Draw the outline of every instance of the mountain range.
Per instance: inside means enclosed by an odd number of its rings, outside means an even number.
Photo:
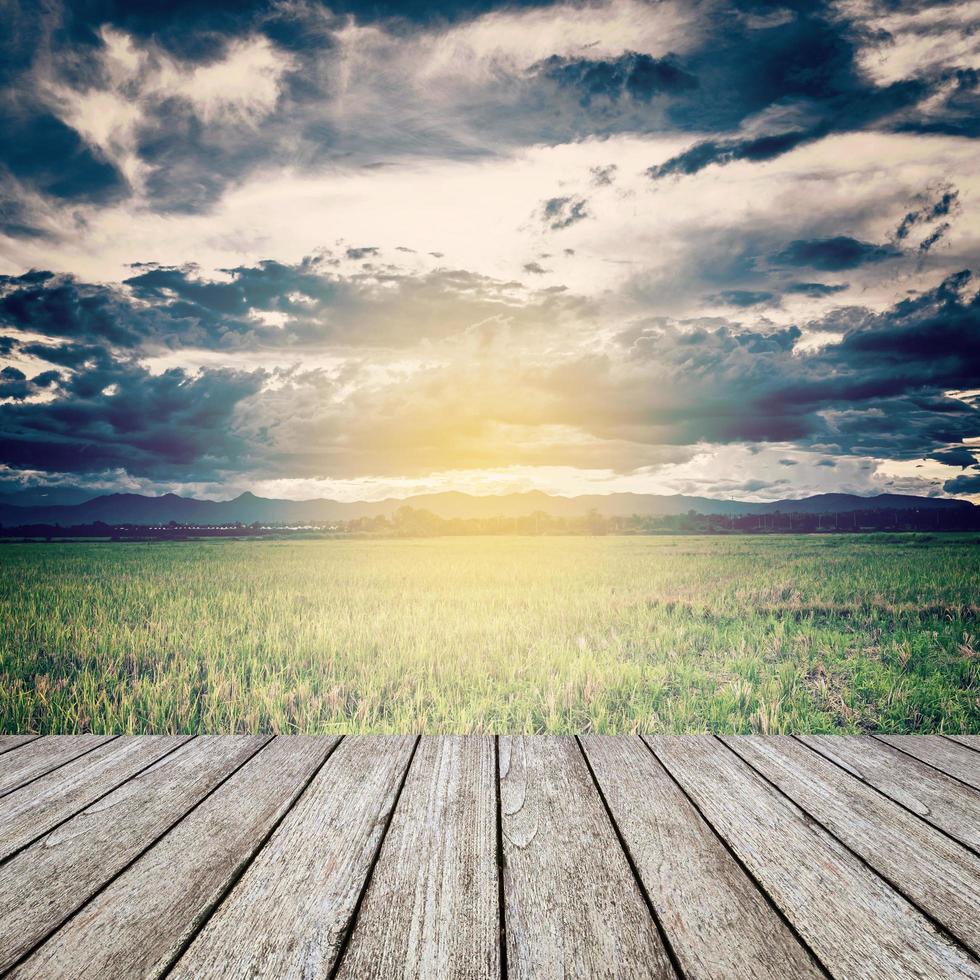
[[[238,522],[288,525],[329,522],[383,515],[389,517],[404,505],[446,518],[521,517],[539,512],[555,517],[582,517],[594,509],[604,516],[671,516],[693,511],[707,515],[737,515],[775,513],[829,514],[873,510],[973,510],[974,505],[965,500],[893,494],[866,497],[838,492],[763,503],[691,496],[620,493],[567,497],[549,495],[539,491],[488,496],[448,492],[382,500],[345,502],[327,499],[293,500],[262,498],[246,492],[231,500],[221,501],[184,497],[169,493],[158,497],[129,493],[94,494],[79,488],[41,488],[0,495],[0,524],[7,526],[41,523],[67,525],[94,523],[150,525],[168,523],[219,525]]]

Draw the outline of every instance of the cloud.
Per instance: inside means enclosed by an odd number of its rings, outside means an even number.
[[[0,404],[0,459],[10,467],[70,473],[92,473],[118,467],[133,475],[162,476],[177,474],[192,479],[196,473],[213,474],[247,465],[252,446],[234,429],[233,418],[238,403],[261,390],[264,372],[243,373],[226,370],[209,371],[193,377],[177,369],[155,376],[132,363],[108,359],[68,382],[61,397],[41,404]]]
[[[0,326],[71,344],[24,346],[20,349],[56,364],[78,351],[84,360],[85,345],[152,354],[165,350],[272,351],[303,353],[366,347],[400,348],[492,330],[513,332],[518,336],[590,315],[588,303],[553,290],[529,291],[518,282],[497,280],[461,270],[443,269],[415,274],[392,266],[344,275],[336,271],[331,256],[326,252],[291,265],[270,261],[223,270],[223,278],[207,278],[194,268],[135,264],[135,273],[118,286],[82,282],[74,278],[41,271],[0,279]],[[378,249],[362,248],[347,251],[376,258]],[[547,271],[534,261],[524,270],[541,275]]]
[[[34,213],[62,200],[99,201],[128,199],[162,213],[190,213],[213,208],[229,190],[268,168],[284,165],[299,173],[321,173],[331,165],[398,166],[411,159],[465,159],[505,155],[517,148],[616,134],[698,134],[698,142],[649,169],[651,176],[694,173],[713,163],[770,160],[828,135],[876,126],[895,131],[963,131],[976,90],[975,71],[943,64],[876,84],[869,76],[867,53],[887,48],[887,37],[859,23],[860,12],[820,2],[763,16],[734,4],[710,4],[696,18],[687,6],[672,2],[654,5],[618,0],[593,5],[474,2],[466,4],[216,4],[206,10],[90,4],[41,7],[8,33],[8,105],[18,106],[18,119],[3,119],[5,133],[14,133],[10,174],[32,172],[23,186],[12,184],[0,209],[10,233],[35,235],[44,225]],[[60,173],[33,172],[38,152],[74,163]]]
[[[96,151],[84,143],[79,134],[48,112],[39,111],[35,105],[16,109],[0,108],[0,122],[4,135],[0,150],[0,164],[9,174],[40,192],[62,200],[106,202],[126,192],[126,181],[116,168]]]
[[[562,230],[576,223],[589,217],[586,198],[566,196],[550,198],[543,203],[541,210],[541,216],[544,223],[552,230]]]
[[[616,163],[602,166],[594,166],[590,168],[590,182],[594,187],[609,186],[614,182],[616,173],[618,169]]]
[[[377,247],[371,246],[363,246],[361,247],[348,247],[345,253],[347,258],[352,260],[359,261],[368,258],[378,257],[380,251]]]
[[[698,96],[671,109],[671,121],[681,128],[718,132],[647,170],[652,179],[697,173],[712,165],[769,161],[834,134],[874,128],[896,132],[941,132],[975,136],[976,76],[973,70],[909,64],[907,70],[878,80],[871,69],[877,59],[886,57],[892,38],[871,18],[862,21],[861,10],[879,5],[852,5],[845,9],[827,2],[791,6],[772,17],[744,16],[737,6],[722,5],[717,9],[701,49],[689,53],[683,65],[699,78]]]
[[[660,2],[395,4],[372,4],[63,5],[20,5],[0,42],[0,121],[17,139],[0,147],[0,218],[8,231],[0,281],[1,465],[71,470],[85,465],[140,470],[142,481],[194,475],[204,480],[442,472],[468,466],[585,466],[620,474],[682,458],[702,447],[760,449],[758,471],[742,470],[730,485],[779,492],[773,473],[821,487],[857,479],[857,460],[929,460],[933,480],[978,433],[976,297],[965,269],[977,254],[975,17],[959,4],[703,3]],[[219,406],[191,434],[192,398]],[[171,420],[172,442],[149,415]]]
[[[741,139],[701,141],[682,153],[648,169],[647,173],[653,180],[672,175],[697,173],[712,164],[723,165],[739,160],[758,162],[774,159],[808,142],[812,142],[826,134],[825,130],[794,131]]]
[[[929,224],[954,212],[959,206],[959,192],[954,188],[950,187],[937,199],[905,214],[896,231],[895,236],[900,241],[906,239],[915,227],[924,224]]]
[[[961,475],[947,481],[943,484],[943,488],[946,493],[954,495],[970,495],[980,493],[980,474],[974,475]]]
[[[724,290],[711,299],[729,305],[745,308],[771,303],[776,298],[774,293],[766,291],[736,290]]]
[[[608,419],[610,403],[626,425],[646,427],[648,438],[674,442],[780,441],[812,446],[834,443],[838,452],[908,458],[920,456],[977,433],[980,413],[974,405],[947,396],[946,391],[970,388],[980,373],[980,299],[969,291],[969,275],[964,273],[917,297],[904,300],[883,313],[848,310],[832,312],[809,327],[841,336],[839,342],[801,354],[795,350],[801,332],[795,327],[763,333],[727,325],[689,328],[663,323],[624,332],[619,339],[628,353],[626,361],[592,360],[593,397],[584,396],[586,368],[580,385],[567,384],[588,410]]]
[[[627,51],[613,60],[573,58],[554,55],[532,66],[531,73],[555,82],[561,88],[571,88],[578,94],[580,103],[584,108],[590,108],[595,100],[602,99],[614,103],[626,98],[641,102],[648,102],[656,96],[690,91],[698,87],[697,78],[679,66],[673,57],[659,58],[633,51]]]
[[[847,290],[849,288],[847,284],[827,284],[815,282],[797,282],[791,283],[784,287],[785,293],[801,295],[812,297],[821,297],[833,295]]]
[[[974,453],[965,447],[961,446],[942,450],[930,453],[927,458],[952,466],[957,466],[963,468],[970,467],[976,465],[977,459]]]
[[[0,370],[0,398],[6,398],[22,400],[28,397],[31,392],[31,387],[24,373],[17,369],[9,366]]]
[[[946,222],[940,225],[921,241],[918,247],[918,251],[922,254],[929,252],[931,248],[944,238],[951,227],[950,223]]]
[[[58,377],[30,379],[25,371],[3,377],[12,398],[0,406],[0,464],[19,469],[90,473],[120,467],[149,478],[219,480],[235,477],[392,476],[510,465],[598,467],[625,473],[691,452],[698,445],[773,443],[783,447],[774,464],[791,450],[871,457],[918,459],[975,435],[980,424],[978,407],[945,392],[966,389],[980,374],[980,303],[965,273],[879,313],[854,309],[833,311],[809,327],[842,336],[838,343],[800,354],[798,327],[751,329],[721,321],[697,323],[661,319],[624,328],[612,343],[596,344],[595,329],[563,294],[545,293],[534,307],[506,304],[507,287],[455,272],[456,285],[485,292],[448,334],[439,305],[428,307],[431,322],[418,319],[418,299],[432,302],[431,281],[396,280],[397,293],[380,308],[368,293],[346,335],[318,321],[332,306],[318,306],[325,283],[315,268],[270,265],[232,270],[230,283],[214,283],[177,270],[143,268],[129,287],[140,310],[185,303],[237,322],[238,298],[282,309],[299,322],[250,337],[262,364],[248,369],[172,368],[154,374],[134,353],[76,339],[64,344],[14,340],[15,352],[45,360]],[[303,296],[315,300],[318,344],[305,349],[333,352],[335,361],[276,366],[269,338],[286,333],[288,351],[303,335]],[[365,328],[403,346],[383,360],[353,354]],[[441,345],[419,344],[421,322],[437,323]],[[19,398],[27,381],[47,385],[43,403]],[[564,330],[564,350],[555,354],[555,329]],[[401,320],[406,304],[414,311],[408,322]]]
[[[900,252],[893,247],[865,242],[846,236],[836,236],[832,238],[809,240],[794,240],[783,249],[772,256],[772,261],[778,265],[815,268],[824,271],[850,270],[869,263],[877,263],[900,256]]]

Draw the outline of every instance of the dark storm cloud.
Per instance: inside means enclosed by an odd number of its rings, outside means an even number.
[[[658,58],[628,50],[615,59],[608,60],[560,57],[555,54],[531,67],[530,73],[555,82],[560,87],[574,90],[584,108],[590,107],[595,99],[604,99],[614,103],[625,97],[640,102],[648,102],[657,95],[685,92],[698,88],[697,79],[678,65],[674,57]]]
[[[0,276],[0,324],[47,336],[81,340],[98,339],[124,347],[135,346],[148,331],[141,321],[154,318],[153,310],[146,317],[134,309],[112,287],[79,283],[72,277],[55,277],[51,274],[40,280],[34,273],[18,277]]]
[[[942,450],[929,454],[927,458],[949,465],[965,468],[973,466],[977,463],[976,455],[965,447],[955,447],[948,449]]]
[[[26,399],[32,392],[32,386],[24,373],[15,368],[8,366],[0,370],[0,398],[9,398],[17,400]]]
[[[761,162],[775,158],[807,142],[812,142],[825,134],[812,130],[806,130],[755,137],[747,139],[711,140],[699,142],[689,149],[661,164],[650,167],[646,173],[652,178],[656,179],[675,174],[694,174],[710,164],[725,164],[738,160],[747,160],[751,162]]]
[[[945,396],[945,391],[969,388],[980,375],[980,294],[970,295],[970,275],[965,272],[951,277],[935,290],[901,302],[885,313],[870,315],[846,331],[841,342],[803,360],[795,371],[789,365],[782,373],[785,380],[762,400],[762,404],[796,416],[829,408],[843,411],[835,426],[851,447],[873,449],[881,454],[928,454],[939,446],[962,441],[980,428],[980,414],[975,407]],[[820,324],[823,329],[834,330],[836,314],[832,314]]]
[[[10,467],[85,474],[121,467],[131,474],[160,477],[205,472],[212,474],[246,464],[252,447],[233,429],[232,420],[237,404],[260,391],[265,372],[207,371],[193,377],[178,369],[154,376],[136,363],[107,359],[74,378],[54,401],[30,404],[5,403],[0,406],[0,459]],[[45,383],[43,375],[32,380],[35,386]]]
[[[888,45],[889,36],[847,19],[828,2],[783,5],[784,17],[772,18],[757,15],[773,13],[771,9],[744,2],[723,6],[712,17],[702,49],[687,54],[682,65],[699,79],[698,97],[679,101],[670,108],[670,120],[678,128],[730,134],[700,141],[683,152],[648,169],[652,179],[695,173],[712,164],[723,165],[736,161],[763,162],[830,135],[877,127],[889,131],[943,132],[975,136],[976,120],[976,72],[955,69],[917,74],[886,85],[874,85],[858,64],[858,54],[864,44]],[[765,132],[744,135],[735,133],[750,118],[778,108],[777,119],[795,113],[801,122],[790,125],[768,122]],[[929,95],[934,96],[926,116],[916,108]]]
[[[980,300],[972,290],[969,273],[960,273],[934,289],[878,314],[853,309],[837,311],[809,325],[812,330],[844,334],[840,342],[812,351],[795,351],[801,333],[796,326],[763,334],[727,325],[690,328],[662,323],[624,332],[620,338],[628,357],[624,365],[594,359],[575,386],[566,367],[561,383],[576,392],[577,401],[613,430],[642,428],[649,431],[647,438],[679,444],[736,441],[783,441],[814,449],[834,443],[838,452],[911,459],[980,434],[980,410],[944,393],[974,387],[980,372]],[[590,390],[585,380],[590,372],[597,379]]]
[[[247,319],[248,297],[240,286],[197,280],[185,270],[157,268],[128,280],[129,290],[113,286],[81,282],[71,276],[50,276],[40,281],[24,281],[26,277],[0,277],[0,325],[82,344],[95,343],[123,349],[137,349],[145,346],[202,347],[212,348],[241,346],[264,332],[262,324]],[[149,299],[159,301],[151,304],[142,301]]]
[[[299,326],[309,328],[310,310],[357,286],[319,273],[315,258],[291,267],[270,261],[227,271],[229,281],[217,281],[200,278],[193,269],[139,265],[137,274],[124,281],[123,288],[81,282],[73,277],[33,273],[19,277],[0,277],[0,324],[27,332],[84,343],[99,343],[123,349],[162,347],[243,348],[288,342],[297,338],[249,317],[252,310],[275,311],[296,317]],[[53,346],[45,357],[52,361]]]
[[[791,294],[796,294],[814,297],[822,297],[831,295],[845,291],[849,288],[847,284],[827,284],[815,282],[795,282],[784,287],[784,292]]]
[[[15,100],[0,93],[0,208],[0,231],[13,237],[39,237],[46,233],[21,199],[21,186],[63,204],[106,204],[123,198],[129,191],[128,182],[115,166],[83,141],[79,134],[38,104],[18,105]]]
[[[77,132],[49,113],[32,106],[13,108],[0,104],[0,132],[4,133],[0,146],[0,167],[19,180],[28,183],[41,193],[63,200],[105,202],[121,196],[127,189],[126,181],[114,166],[85,144]]]
[[[61,19],[61,33],[66,44],[73,44],[78,48],[96,48],[100,45],[99,29],[105,25],[111,25],[145,42],[151,41],[176,56],[189,62],[208,62],[220,57],[230,40],[248,32],[253,26],[272,6],[267,0],[216,0],[202,4],[194,0],[171,0],[167,4],[149,2],[132,3],[127,0],[74,0],[63,8]]]
[[[945,482],[943,486],[944,491],[949,494],[959,495],[976,494],[980,493],[980,474],[971,475],[963,474]]]
[[[868,243],[845,236],[837,236],[831,238],[793,241],[771,258],[775,264],[784,266],[807,267],[825,271],[849,270],[871,263],[876,263],[900,256],[901,252],[891,246]]]
[[[80,134],[55,115],[41,99],[37,82],[30,73],[34,60],[51,35],[46,23],[50,13],[45,4],[5,3],[2,9],[3,28],[0,32],[0,211],[0,231],[13,236],[36,237],[44,234],[23,199],[25,189],[63,204],[82,203],[106,203],[123,197],[129,190],[127,181],[112,162],[84,141]],[[74,49],[79,38],[67,32],[58,36],[56,43],[60,49]],[[86,40],[79,54],[83,62],[89,61],[90,50]]]
[[[980,136],[980,72],[973,68],[959,68],[936,75],[932,81],[932,88],[940,93],[946,90],[939,103],[930,107],[930,112],[896,124],[895,131],[929,135],[927,134],[943,135],[975,139]]]

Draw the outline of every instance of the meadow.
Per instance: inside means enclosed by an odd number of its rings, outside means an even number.
[[[4,732],[587,732],[980,732],[980,538],[966,535],[877,536],[554,537],[10,544],[0,546],[0,730]]]

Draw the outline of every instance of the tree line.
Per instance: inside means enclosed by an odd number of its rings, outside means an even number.
[[[164,525],[115,525],[102,522],[68,526],[39,524],[0,528],[0,538],[30,539],[107,538],[114,540],[167,540],[218,537],[427,537],[486,535],[621,535],[682,534],[863,533],[907,531],[980,531],[980,509],[879,509],[820,514],[781,512],[729,516],[701,514],[692,510],[680,515],[606,516],[595,510],[581,516],[559,517],[540,512],[514,517],[448,518],[405,505],[389,517],[384,515],[296,526],[233,523],[220,526],[180,524],[172,521]]]

